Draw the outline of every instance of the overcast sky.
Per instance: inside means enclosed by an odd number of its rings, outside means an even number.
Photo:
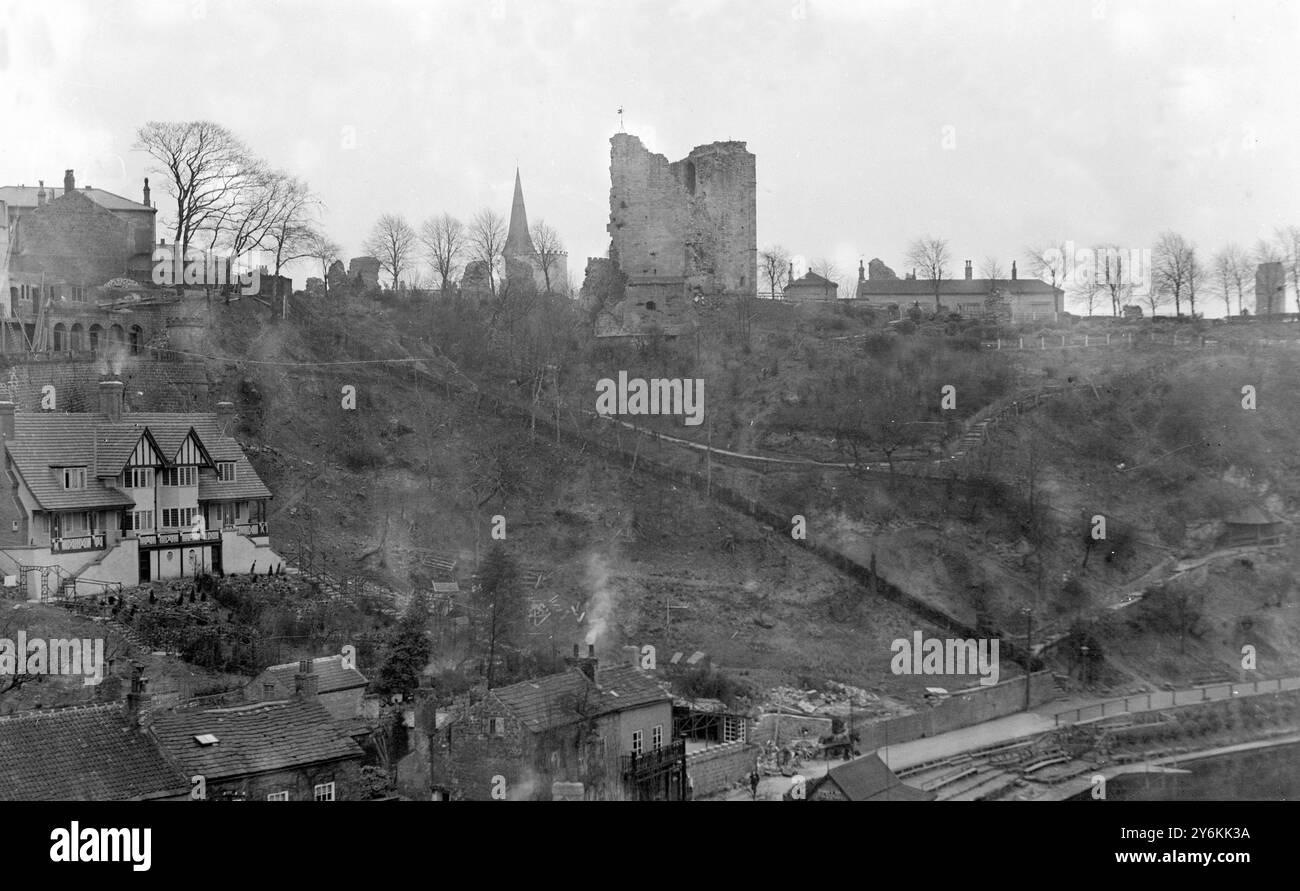
[[[521,169],[530,218],[555,225],[570,251],[570,273],[579,282],[586,258],[607,251],[609,140],[625,107],[625,129],[671,160],[716,140],[744,140],[757,157],[759,247],[777,243],[808,258],[831,257],[846,276],[875,255],[902,273],[907,242],[925,232],[950,239],[955,263],[995,255],[1008,267],[1028,243],[1067,240],[1149,247],[1160,229],[1176,228],[1209,252],[1232,239],[1248,246],[1280,224],[1300,224],[1300,121],[1295,98],[1300,71],[1300,3],[1085,0],[830,3],[823,0],[633,2],[251,2],[142,0],[136,2],[7,0],[0,10],[0,183],[61,183],[64,168],[76,168],[79,182],[137,197],[150,159],[132,149],[136,127],[148,120],[213,119],[231,128],[268,160],[306,178],[325,202],[325,227],[351,257],[380,213],[403,213],[413,224],[444,210],[466,219],[486,205],[508,214],[516,164]],[[168,208],[156,177],[153,190],[165,222]]]

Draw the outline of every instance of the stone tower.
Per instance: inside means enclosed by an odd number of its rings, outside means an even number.
[[[1285,268],[1281,262],[1259,263],[1256,272],[1255,295],[1256,315],[1265,315],[1285,313]]]

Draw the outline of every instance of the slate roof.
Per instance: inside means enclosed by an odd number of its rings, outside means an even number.
[[[154,740],[129,724],[122,702],[104,705],[24,712],[0,718],[0,801],[40,800],[49,801],[133,800],[186,794],[190,786],[184,774],[168,763]]]
[[[817,787],[824,783],[834,783],[849,801],[929,801],[937,797],[933,794],[902,783],[876,754],[872,754],[831,769],[828,775],[818,780],[810,792],[815,792]]]
[[[157,211],[144,204],[101,189],[77,187],[75,191],[85,195],[97,204],[109,210]],[[40,185],[35,186],[0,186],[0,201],[12,207],[37,207],[37,194],[40,190]],[[46,185],[47,201],[65,195],[61,179],[57,186]]]
[[[821,288],[828,286],[837,287],[834,282],[810,270],[803,276],[789,283],[786,287],[815,286]]]
[[[353,689],[368,686],[369,680],[355,668],[344,668],[342,664],[343,658],[340,654],[312,660],[313,672],[317,677],[317,693],[321,694]],[[280,694],[284,696],[292,695],[295,687],[295,676],[298,671],[299,664],[297,661],[268,667],[249,685],[260,694],[263,683],[270,682],[275,683]]]
[[[597,683],[593,684],[578,668],[496,689],[491,692],[527,729],[537,732],[566,725],[582,719],[662,702],[671,702],[671,696],[652,676],[633,667],[627,666],[597,671]]]
[[[192,428],[213,461],[236,461],[235,481],[218,482],[213,471],[200,471],[198,499],[205,500],[228,500],[272,497],[235,440],[222,434],[216,414],[188,412],[176,413],[144,412],[125,414],[122,421],[113,423],[102,413],[44,413],[18,412],[15,416],[15,438],[5,443],[18,471],[43,510],[84,509],[132,505],[131,497],[100,480],[99,476],[112,477],[120,473],[147,428],[164,459],[172,461]],[[51,466],[87,466],[86,489],[66,491]]]
[[[957,297],[962,296],[982,297],[987,295],[995,288],[1007,294],[1019,296],[1039,295],[1048,297],[1064,292],[1038,279],[963,279],[944,279],[940,281],[940,297],[949,296]],[[896,280],[868,280],[858,282],[857,296],[870,298],[891,297],[918,299],[925,297],[934,298],[934,283],[924,279],[900,279]]]
[[[161,747],[188,775],[201,774],[210,780],[227,779],[271,772],[313,764],[362,757],[363,751],[335,723],[323,706],[315,700],[294,700],[206,710],[184,710],[156,715],[151,728]],[[201,745],[194,737],[209,733],[217,737],[217,744]]]

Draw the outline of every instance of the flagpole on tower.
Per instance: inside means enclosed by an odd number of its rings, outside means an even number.
[[[624,110],[622,106],[618,107],[619,125],[619,132],[625,132],[624,127],[624,122],[623,118]]]

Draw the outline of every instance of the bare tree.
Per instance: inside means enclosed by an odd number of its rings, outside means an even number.
[[[538,219],[531,228],[531,237],[538,256],[543,275],[546,294],[552,293],[551,272],[557,268],[563,257],[563,246],[557,231],[542,219]]]
[[[460,221],[444,211],[440,216],[431,218],[423,223],[420,230],[420,238],[425,250],[426,259],[439,278],[441,291],[446,293],[459,268],[459,263],[467,247],[467,238],[464,226]]]
[[[187,250],[194,235],[227,210],[232,194],[259,167],[250,151],[234,134],[221,125],[208,121],[167,122],[152,121],[139,128],[135,148],[146,152],[156,163],[150,170],[165,175],[165,189],[175,202],[174,240],[181,252]]]
[[[940,310],[941,283],[946,274],[950,257],[948,242],[943,239],[926,236],[914,240],[909,247],[905,259],[917,272],[918,278],[930,281],[933,286],[936,313]]]
[[[1159,234],[1153,254],[1154,291],[1161,291],[1173,297],[1176,317],[1181,315],[1181,302],[1188,289],[1190,279],[1194,274],[1192,268],[1195,261],[1194,250],[1184,237],[1172,231],[1167,230]]]
[[[810,264],[810,270],[816,274],[832,282],[837,282],[840,277],[840,272],[838,267],[833,261],[823,257],[815,260]]]
[[[277,296],[281,297],[281,318],[287,318],[288,296],[279,279],[284,265],[297,260],[311,257],[316,244],[317,232],[314,221],[319,204],[306,183],[295,177],[281,176],[282,184],[273,203],[266,238],[266,245],[273,258],[273,270],[276,277]]]
[[[1027,247],[1024,252],[1031,276],[1049,282],[1053,288],[1062,287],[1068,278],[1068,270],[1074,258],[1066,256],[1067,246],[1063,242],[1052,242],[1047,244]]]
[[[1133,283],[1133,270],[1125,267],[1124,253],[1117,245],[1103,244],[1094,249],[1096,260],[1093,272],[1093,280],[1110,301],[1112,316],[1118,317],[1132,293]],[[1079,276],[1075,274],[1076,283]]]
[[[776,300],[777,290],[783,290],[789,279],[789,269],[790,257],[787,251],[779,245],[773,245],[760,252],[759,257],[760,273],[768,283],[770,298]]]
[[[985,279],[994,280],[1005,278],[1005,271],[997,258],[991,255],[986,255],[981,262],[980,269],[980,277]]]
[[[504,246],[506,237],[506,225],[504,219],[492,209],[483,209],[475,217],[469,228],[468,237],[468,248],[471,258],[483,264],[488,278],[489,290],[493,298],[497,296],[496,279],[502,267]]]
[[[397,289],[400,276],[414,260],[416,238],[415,233],[403,216],[384,213],[376,223],[370,235],[363,244],[363,250],[379,260],[383,269],[391,275],[393,290]]]
[[[1107,288],[1101,283],[1097,281],[1095,274],[1089,275],[1075,275],[1067,288],[1068,295],[1075,303],[1084,307],[1088,316],[1092,316],[1097,302],[1102,298],[1109,295]],[[1112,306],[1116,299],[1112,297]]]
[[[1203,267],[1199,259],[1194,246],[1189,245],[1187,250],[1186,263],[1187,290],[1190,314],[1194,319],[1196,315],[1196,296],[1198,288],[1203,287],[1205,275]]]

